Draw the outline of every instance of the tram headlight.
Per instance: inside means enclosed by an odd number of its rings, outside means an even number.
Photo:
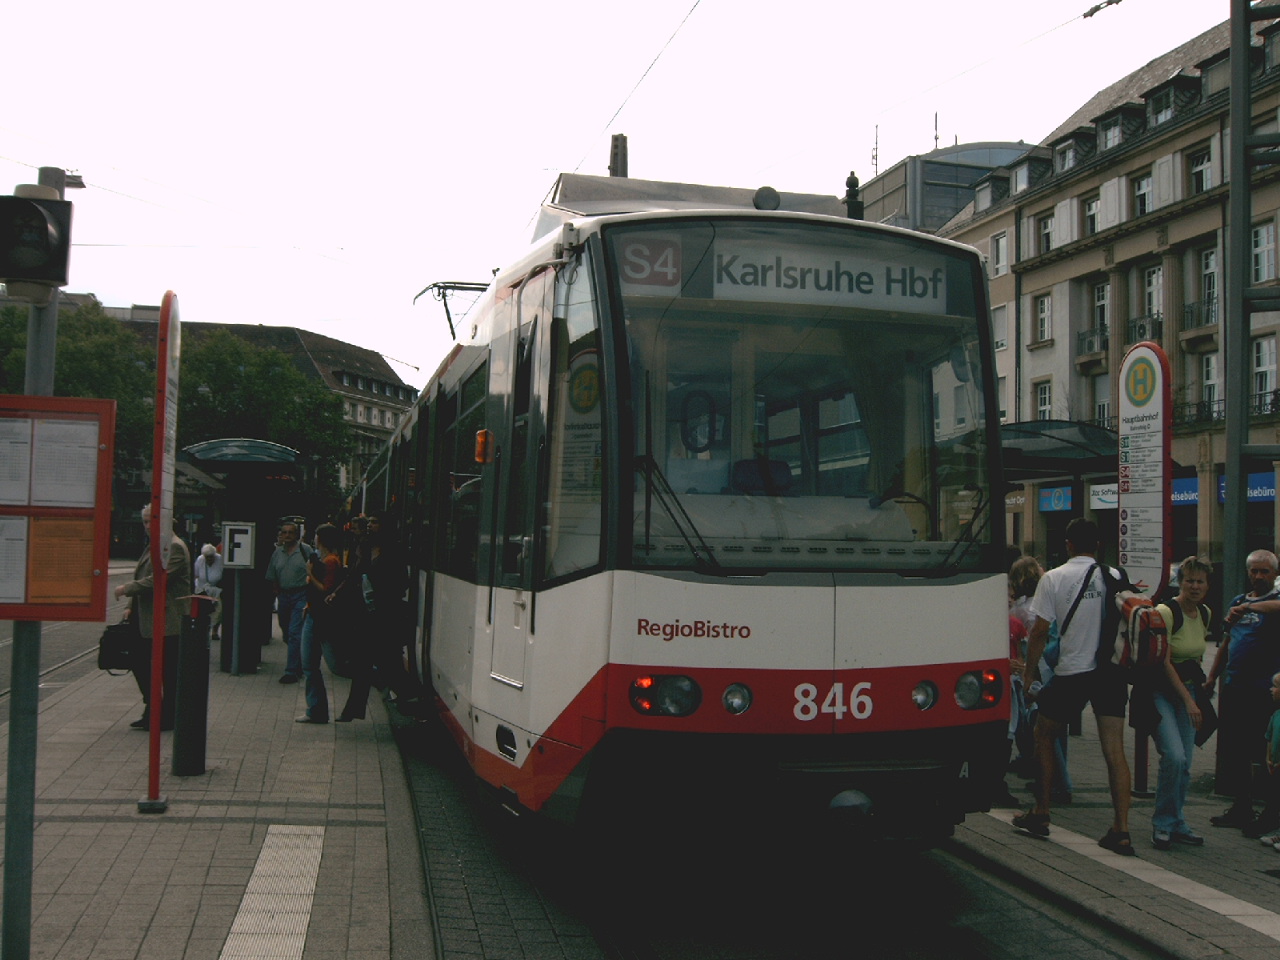
[[[982,709],[995,706],[1002,700],[1003,684],[999,673],[989,669],[964,673],[958,680],[955,689],[955,700],[960,707],[967,710]]]
[[[630,701],[633,708],[642,715],[682,717],[692,714],[701,703],[702,694],[699,685],[691,678],[680,675],[646,675],[635,679],[630,686]]]
[[[912,692],[912,699],[916,706],[922,711],[928,710],[937,702],[939,694],[937,686],[928,680],[917,683]]]
[[[746,685],[734,682],[727,687],[722,697],[722,703],[727,712],[733,715],[739,715],[745,712],[751,705],[753,697],[751,691]]]

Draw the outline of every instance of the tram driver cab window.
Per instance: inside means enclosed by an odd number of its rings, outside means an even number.
[[[673,490],[679,494],[719,494],[729,489],[731,480],[733,431],[730,415],[730,402],[732,385],[731,344],[692,338],[673,340],[667,366],[666,415],[666,476]]]

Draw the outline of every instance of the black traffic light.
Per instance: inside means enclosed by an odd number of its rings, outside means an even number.
[[[0,196],[0,282],[27,281],[61,287],[68,282],[68,265],[71,231],[72,203],[66,200]]]

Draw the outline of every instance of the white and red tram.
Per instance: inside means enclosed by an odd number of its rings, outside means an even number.
[[[516,807],[572,821],[593,805],[761,801],[798,811],[851,810],[869,837],[937,839],[983,802],[1007,760],[1008,660],[1003,514],[991,337],[982,266],[973,248],[859,221],[796,213],[704,210],[590,217],[565,223],[492,283],[393,445],[382,482],[405,523],[416,574],[417,659],[449,729],[478,776]]]

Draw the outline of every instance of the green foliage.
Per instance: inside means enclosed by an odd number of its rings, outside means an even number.
[[[342,400],[318,380],[305,376],[281,350],[258,348],[222,328],[196,339],[186,339],[183,344],[178,425],[178,449],[207,440],[243,437],[269,440],[298,450],[301,462],[317,465],[320,478],[336,478],[338,465],[349,457],[353,443],[343,419]]]
[[[53,391],[56,396],[113,399],[117,400],[116,461],[120,463],[150,459],[152,426],[151,399],[154,392],[154,357],[130,330],[106,315],[100,303],[92,301],[72,311],[59,314]],[[20,394],[24,388],[28,308],[9,306],[0,311],[0,392]]]
[[[195,335],[198,328],[184,327],[181,358],[178,425],[178,449],[207,440],[242,437],[269,440],[298,450],[301,462],[315,467],[325,494],[336,500],[338,466],[350,457],[354,443],[343,418],[342,401],[319,380],[305,376],[281,350],[258,348],[223,328]],[[94,301],[59,316],[54,391],[60,396],[116,399],[117,403],[116,466],[149,464],[151,458],[155,385],[155,342],[107,316],[99,303]],[[24,386],[28,307],[6,306],[0,309],[0,393],[22,393]]]

